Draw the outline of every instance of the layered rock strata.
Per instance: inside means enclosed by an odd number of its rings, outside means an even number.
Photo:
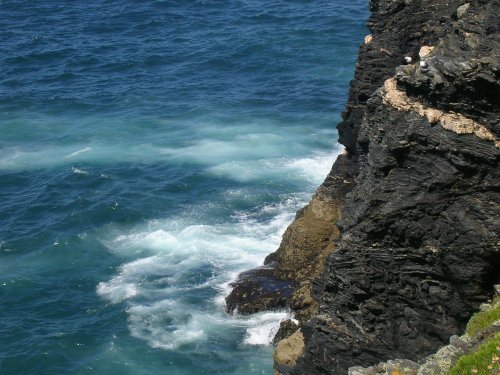
[[[402,359],[389,360],[366,368],[359,366],[352,367],[348,369],[348,375],[390,375],[394,374],[415,375],[435,375],[448,374],[457,363],[464,356],[477,352],[482,346],[500,334],[500,319],[496,319],[500,310],[500,285],[495,285],[496,290],[493,299],[487,303],[480,304],[480,311],[474,315],[468,323],[466,332],[461,336],[454,335],[450,337],[449,344],[442,347],[435,353],[429,356],[418,363],[410,360]],[[469,362],[469,366],[475,368],[477,372],[495,373],[495,369],[487,367],[493,363],[486,360],[486,363],[475,362]],[[462,372],[469,373],[470,371],[462,369]]]
[[[467,321],[480,302],[487,299],[492,286],[500,280],[500,251],[499,238],[500,196],[499,192],[500,70],[499,1],[372,0],[370,4],[372,14],[368,23],[371,33],[361,47],[355,75],[339,132],[339,140],[346,148],[308,206],[301,210],[284,235],[279,249],[267,258],[265,268],[251,271],[237,281],[228,300],[228,309],[246,312],[288,306],[296,312],[301,326],[278,348],[275,358],[275,371],[284,374],[345,374],[350,366],[369,366],[398,357],[418,361],[445,344],[452,335],[462,332]],[[288,350],[292,356],[283,356],[280,350],[291,346],[302,350]]]

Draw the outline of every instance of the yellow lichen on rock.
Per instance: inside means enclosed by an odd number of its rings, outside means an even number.
[[[434,47],[432,46],[422,46],[419,51],[419,55],[420,59],[422,59],[427,56],[433,51]]]
[[[496,147],[500,147],[500,143],[492,132],[483,125],[472,120],[458,113],[452,112],[447,112],[437,109],[429,107],[407,96],[405,92],[398,89],[395,78],[391,78],[385,81],[382,96],[384,103],[388,104],[397,109],[403,111],[412,111],[418,113],[421,117],[426,117],[429,123],[440,123],[443,128],[454,132],[458,134],[473,134],[481,139],[494,142]]]
[[[274,360],[276,365],[285,365],[292,366],[296,365],[297,361],[303,353],[304,347],[304,337],[302,333],[299,329],[289,337],[280,341],[277,345],[273,355]]]
[[[334,199],[318,190],[309,204],[305,207],[292,224],[288,227],[283,236],[283,240],[275,255],[280,265],[278,272],[285,279],[291,279],[297,282],[299,286],[292,295],[291,304],[296,313],[296,318],[300,320],[306,320],[316,312],[318,306],[311,295],[311,282],[322,271],[325,259],[334,249],[333,241],[340,235],[336,223],[340,219],[342,203]]]
[[[318,304],[312,296],[311,285],[311,281],[303,281],[300,285],[294,292],[291,300],[291,304],[296,312],[294,317],[301,321],[306,320],[310,317],[317,313],[318,309]]]
[[[329,197],[323,196],[316,193],[312,200],[303,210],[301,215],[288,227],[283,236],[283,240],[276,254],[280,264],[280,271],[284,274],[285,278],[293,279],[299,282],[310,279],[322,269],[323,260],[333,249],[333,239],[337,238],[339,233],[335,223],[340,217],[340,205]]]

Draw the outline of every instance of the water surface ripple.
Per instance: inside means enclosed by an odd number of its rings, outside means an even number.
[[[137,1],[97,0],[90,2],[1,0],[0,5],[0,266],[0,374],[272,374],[272,348],[268,343],[280,320],[289,315],[286,311],[232,317],[223,310],[230,283],[241,270],[260,265],[266,254],[276,249],[286,226],[326,175],[338,151],[336,128],[354,69],[357,48],[366,32],[367,3],[363,0],[306,1],[256,0],[167,0]]]

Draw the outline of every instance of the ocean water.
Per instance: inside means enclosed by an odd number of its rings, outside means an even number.
[[[238,272],[261,264],[265,256],[277,248],[284,230],[324,178],[339,151],[335,127],[347,97],[348,83],[353,74],[357,49],[364,35],[368,8],[366,0],[231,0],[154,0],[34,1],[4,0],[0,2],[0,374],[272,374],[272,347],[268,344],[281,319],[291,315],[287,311],[269,312],[249,316],[227,315],[223,302]]]

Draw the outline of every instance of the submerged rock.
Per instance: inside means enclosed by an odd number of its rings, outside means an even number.
[[[283,309],[287,306],[292,292],[293,284],[291,281],[278,278],[272,264],[241,273],[235,283],[231,285],[233,289],[231,293],[226,299],[227,310],[231,313],[251,314],[259,311]]]

